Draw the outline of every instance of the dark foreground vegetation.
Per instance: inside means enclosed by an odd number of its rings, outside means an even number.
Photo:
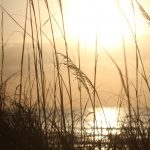
[[[115,130],[108,125],[107,129],[99,128],[97,124],[96,111],[96,107],[100,107],[103,111],[102,101],[96,88],[97,81],[98,53],[96,45],[94,51],[95,55],[94,58],[93,79],[90,79],[82,70],[80,47],[77,50],[77,66],[70,57],[70,53],[65,30],[65,26],[63,12],[62,1],[58,0],[58,3],[60,11],[61,25],[59,26],[58,22],[51,13],[49,1],[45,0],[43,1],[48,17],[47,21],[42,24],[40,16],[41,9],[35,1],[31,0],[27,1],[26,6],[26,10],[24,18],[24,26],[20,25],[18,21],[1,5],[1,49],[0,84],[0,150],[75,150],[105,149],[118,150],[150,150],[150,126],[148,101],[150,100],[150,83],[148,71],[145,68],[137,40],[136,31],[131,29],[135,51],[135,82],[130,81],[128,73],[128,67],[125,44],[123,41],[123,55],[124,67],[121,69],[117,63],[106,49],[103,49],[106,54],[116,68],[118,72],[122,86],[120,95],[118,95],[118,109],[121,109],[123,103],[125,101],[128,112],[125,118],[120,122],[120,126],[115,133],[111,131]],[[21,58],[18,58],[20,63],[19,73],[11,73],[7,79],[5,76],[5,47],[7,43],[4,38],[4,14],[8,16],[22,31],[23,37]],[[44,62],[43,47],[43,36],[46,37],[49,43],[53,65],[49,66],[52,71],[47,76]],[[64,53],[59,50],[55,39],[54,24],[57,25],[60,30],[62,37],[62,41],[64,45]],[[137,0],[131,1],[133,12],[135,11],[134,6],[137,6],[145,19],[150,23],[150,17]],[[26,38],[29,37],[31,41],[31,53],[26,54]],[[143,107],[146,113],[146,117],[143,117],[140,112],[140,98],[145,101]],[[91,133],[87,132],[86,125],[89,123],[87,117],[92,114],[92,119]],[[44,33],[42,29],[43,24],[46,24],[49,23],[50,29],[50,36]],[[77,89],[78,100],[78,111],[73,107],[77,102],[74,102],[74,89]],[[120,12],[127,22],[130,28],[128,20],[119,6],[118,7]],[[107,135],[102,134],[103,130],[107,130]],[[14,82],[17,77],[17,85],[15,86]],[[88,111],[88,107],[92,107],[91,112]],[[28,25],[31,30],[27,31],[27,25]],[[10,86],[13,92],[9,92],[9,88]],[[11,86],[10,81],[14,83]],[[105,118],[106,124],[108,118]],[[134,99],[130,94],[134,95]],[[86,99],[82,98],[86,95]],[[104,118],[106,114],[103,112]],[[79,40],[77,45],[80,45]],[[134,106],[132,103],[134,100]],[[68,104],[66,108],[66,103]]]
[[[128,149],[133,150],[146,150],[150,149],[150,125],[143,122],[139,120],[139,122],[135,117],[132,121],[132,126],[129,125],[129,120],[125,120],[128,122],[123,122],[118,130],[120,131],[114,134],[110,132],[114,129],[110,128],[109,130],[107,135],[103,136],[98,140],[92,140],[92,135],[86,133],[86,128],[83,135],[81,140],[81,134],[77,133],[71,134],[71,132],[67,131],[66,132],[62,131],[60,125],[59,127],[57,122],[53,122],[53,112],[47,115],[46,122],[47,120],[47,129],[44,128],[44,119],[39,121],[38,113],[36,105],[30,107],[24,104],[18,104],[14,99],[10,99],[9,97],[5,98],[5,102],[1,95],[0,124],[0,146],[2,150],[54,150],[60,149],[64,150],[81,149],[95,149],[93,148],[102,149],[113,149],[124,150]]]

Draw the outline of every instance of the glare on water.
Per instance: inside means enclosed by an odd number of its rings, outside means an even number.
[[[124,110],[120,108],[121,109],[114,107],[105,107],[103,108],[96,108],[95,111],[95,118],[94,117],[94,113],[89,113],[88,117],[87,118],[87,122],[86,127],[88,130],[86,131],[90,134],[92,134],[94,131],[96,135],[97,138],[100,138],[102,134],[105,135],[107,135],[109,133],[116,134],[114,133],[119,133],[120,122],[123,117],[125,116],[125,112]],[[88,108],[90,109],[87,111],[91,112],[93,111],[92,108]],[[95,119],[95,123],[94,122]],[[95,127],[95,131],[94,130]]]

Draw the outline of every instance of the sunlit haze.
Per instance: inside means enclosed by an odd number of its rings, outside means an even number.
[[[143,17],[137,5],[134,5],[134,12],[130,0],[119,0],[121,1],[113,0],[64,0],[62,3],[65,31],[67,41],[69,49],[70,57],[77,63],[78,59],[77,54],[77,50],[80,46],[81,64],[82,69],[86,75],[93,81],[94,61],[94,51],[97,46],[97,52],[99,57],[98,61],[97,76],[97,90],[101,93],[102,99],[106,99],[105,100],[106,105],[115,105],[117,101],[112,103],[114,97],[116,97],[120,91],[121,86],[118,73],[111,60],[106,55],[104,51],[106,49],[113,57],[122,69],[124,68],[123,49],[123,42],[124,42],[128,59],[129,78],[135,82],[135,53],[134,32],[136,32],[137,39],[139,42],[139,46],[142,50],[142,57],[146,67],[148,67],[150,62],[147,58],[149,53],[149,40],[150,30],[146,20]],[[8,12],[16,21],[9,17],[7,13],[4,13],[4,41],[6,44],[6,54],[11,49],[21,57],[21,46],[16,45],[12,43],[23,43],[23,30],[15,23],[17,22],[19,24],[24,28],[25,11],[25,7],[26,1],[17,0],[9,2],[9,0],[3,1],[3,6]],[[42,37],[43,43],[48,43],[42,47],[44,47],[43,54],[44,52],[45,62],[46,62],[45,67],[52,65],[52,60],[49,48],[52,46],[49,43],[49,39],[52,42],[51,28],[49,22],[49,18],[44,1],[39,1],[40,7],[41,19]],[[58,3],[53,1],[49,1],[52,22],[55,40],[58,51],[64,53],[65,50],[62,30],[63,32],[61,13]],[[8,55],[5,60],[9,67],[7,67],[6,72],[10,72],[10,68],[14,68],[14,72],[19,70],[19,60],[16,59],[15,55],[10,56]],[[26,42],[28,43],[32,43],[31,32],[29,9],[28,8],[27,31],[30,35],[26,35]],[[149,2],[150,1],[141,1],[141,3],[144,7],[149,12],[148,6]],[[32,47],[32,46],[28,44],[26,47],[27,51],[24,53],[27,54]],[[110,102],[106,100],[109,98]],[[47,72],[50,69],[46,69]],[[118,80],[115,80],[117,76]],[[39,24],[38,20],[37,16],[38,25]],[[35,7],[38,9],[38,6]],[[16,62],[13,60],[17,60]]]

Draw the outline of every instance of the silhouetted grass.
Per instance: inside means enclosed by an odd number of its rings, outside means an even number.
[[[33,0],[27,0],[24,21],[24,26],[21,26],[9,12],[1,4],[0,6],[2,10],[1,17],[1,67],[0,90],[0,149],[7,150],[53,150],[58,149],[62,150],[85,149],[92,149],[96,148],[101,149],[119,149],[142,150],[150,149],[150,132],[149,111],[144,91],[140,85],[140,79],[145,83],[148,96],[150,93],[149,76],[147,75],[137,40],[136,24],[134,19],[134,29],[132,29],[130,24],[123,11],[118,4],[118,9],[127,22],[131,32],[135,46],[135,54],[136,58],[135,62],[136,66],[135,71],[135,76],[136,80],[135,84],[129,79],[128,58],[127,59],[124,35],[122,35],[122,49],[124,60],[124,68],[121,68],[117,62],[106,49],[103,48],[107,55],[118,70],[119,75],[122,86],[121,92],[118,96],[118,106],[119,112],[124,101],[127,103],[127,108],[128,112],[125,118],[119,122],[119,115],[117,120],[120,124],[119,129],[114,129],[118,131],[113,134],[113,129],[108,122],[103,107],[102,101],[96,88],[97,86],[98,50],[97,34],[95,37],[94,62],[93,71],[93,79],[90,79],[82,70],[81,64],[80,41],[78,41],[78,47],[77,51],[78,55],[78,65],[75,64],[71,58],[66,34],[63,8],[63,4],[61,0],[58,1],[60,12],[61,21],[62,25],[59,25],[56,19],[53,19],[50,8],[50,2],[46,0],[44,2],[46,11],[49,19],[44,24],[49,24],[51,35],[48,35],[42,31],[41,7],[38,0],[38,8]],[[20,60],[20,69],[18,85],[15,87],[11,86],[15,92],[11,96],[7,91],[7,85],[10,80],[13,80],[14,74],[4,80],[5,45],[4,47],[4,12],[21,28],[23,33],[22,50],[22,54]],[[53,55],[53,64],[52,68],[53,70],[48,77],[53,79],[53,81],[48,81],[44,61],[44,47],[43,36],[47,38],[51,47],[49,50]],[[55,22],[60,30],[62,37],[62,41],[64,45],[65,53],[61,53],[57,46],[53,22]],[[107,129],[99,128],[96,116],[96,109],[97,105],[101,108],[104,116],[107,127]],[[77,84],[79,99],[79,113],[73,106],[74,102],[73,91],[75,85],[72,81],[72,78]],[[28,53],[27,60],[27,64],[25,62],[25,50],[27,36],[31,37],[32,53]],[[145,120],[140,111],[141,107],[139,102],[141,95],[144,95],[145,103],[147,114]],[[140,3],[136,1],[140,11],[145,18],[150,21],[149,16]],[[136,105],[136,109],[132,104],[131,87],[134,89]],[[91,129],[90,134],[87,130],[88,118],[91,114],[93,125],[89,125]],[[135,4],[131,1],[134,16],[135,18]],[[27,65],[27,77],[24,77],[25,71],[23,66]],[[87,98],[83,102],[83,96],[86,92]],[[102,134],[103,130],[107,130],[107,135]],[[29,25],[30,31],[29,33],[26,26]],[[91,107],[91,112],[88,111],[88,107]],[[64,75],[63,69],[68,73]],[[141,66],[142,70],[140,73],[139,66]],[[68,102],[69,106],[65,107]],[[99,135],[99,139],[95,138]]]

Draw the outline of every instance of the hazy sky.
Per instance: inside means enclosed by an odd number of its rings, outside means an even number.
[[[95,32],[99,32],[103,35],[101,39],[106,45],[106,39],[113,42],[111,44],[116,42],[117,44],[120,34],[117,30],[120,30],[120,20],[117,9],[115,4],[116,0],[62,0],[63,7],[64,12],[66,29],[69,34],[67,35],[73,38],[79,34],[82,41],[92,41],[93,36],[95,36]],[[3,0],[3,4],[4,7],[20,25],[24,26],[26,0]],[[7,39],[11,33],[15,31],[11,39],[9,40],[15,42],[21,42],[22,33],[17,33],[20,31],[22,32],[12,20],[5,13],[4,18],[4,23],[5,39]],[[58,24],[61,24],[60,19],[60,12],[59,8],[58,1],[53,0],[49,0],[50,10],[52,14],[55,18]],[[138,27],[137,31],[141,34],[149,34],[149,30],[145,30],[149,27],[145,24],[143,24],[143,20],[139,17],[139,13],[136,8],[137,20],[137,27]],[[129,20],[133,20],[133,15],[131,6],[129,6],[130,0],[121,0],[121,5],[123,9]],[[42,25],[48,18],[47,11],[43,0],[39,0],[40,4],[41,18]],[[142,5],[148,13],[150,12],[149,8],[150,4],[150,0],[140,0]],[[49,33],[49,25],[45,24],[42,28],[44,32]],[[56,34],[61,35],[58,29],[56,26]],[[34,0],[35,6],[36,8],[36,1]],[[28,24],[28,32],[30,26]],[[124,32],[128,32],[126,28]],[[87,37],[91,37],[91,39],[87,39]],[[54,26],[57,24],[54,22]],[[87,36],[87,34],[90,35],[91,36]],[[1,0],[1,4],[2,4],[2,0]],[[108,34],[109,36],[105,35]]]
[[[97,89],[99,89],[103,98],[107,96],[111,100],[113,99],[111,93],[109,96],[108,92],[117,93],[120,86],[120,81],[118,78],[116,82],[116,77],[119,78],[118,72],[110,60],[102,49],[103,46],[110,52],[113,57],[122,68],[124,68],[123,58],[122,47],[121,43],[123,33],[126,42],[126,46],[128,62],[130,74],[130,78],[134,80],[135,70],[135,45],[129,28],[126,21],[120,16],[118,8],[117,10],[116,0],[62,0],[63,8],[64,12],[65,26],[68,43],[70,49],[69,53],[74,62],[77,62],[77,42],[80,38],[80,44],[82,51],[81,59],[82,69],[91,79],[93,79],[94,63],[94,55],[93,50],[95,47],[95,36],[97,32],[98,44],[98,49],[99,57],[98,66]],[[149,51],[150,47],[149,43],[150,35],[150,26],[144,18],[140,14],[139,10],[135,4],[137,35],[140,49],[142,50],[142,57],[149,74],[150,57],[150,53]],[[4,41],[8,41],[8,43],[22,43],[23,39],[23,32],[9,16],[4,12]],[[62,41],[62,34],[59,28],[62,29],[62,25],[59,6],[57,0],[49,0],[51,15],[56,19],[52,19],[54,27],[54,32],[56,40],[57,48],[62,52],[64,52],[64,44]],[[24,27],[25,12],[26,0],[3,0],[3,6],[20,25]],[[8,72],[12,71],[15,72],[18,70],[17,65],[19,67],[17,58],[21,51],[21,46],[12,44],[10,45],[6,45],[6,54],[14,53],[6,57],[6,61],[5,66],[7,66],[7,70]],[[47,21],[48,17],[47,11],[43,0],[39,0],[40,3],[41,19],[42,29],[45,34],[51,39],[51,31],[49,23],[44,24]],[[134,30],[133,15],[131,5],[129,7],[130,0],[121,0],[121,6],[128,19],[131,26]],[[150,10],[149,8],[150,4],[150,0],[139,0],[146,11],[150,14]],[[49,48],[45,48],[46,63],[45,66],[48,67],[52,62],[48,56]],[[28,10],[28,15],[27,32],[31,33],[30,31],[29,8]],[[31,42],[31,38],[27,36],[27,42]],[[48,42],[44,35],[43,37],[44,42]],[[32,46],[25,46],[29,50]],[[35,7],[37,10],[37,3],[35,3]],[[2,6],[2,0],[0,2]],[[34,0],[34,2],[38,1],[38,0]]]

